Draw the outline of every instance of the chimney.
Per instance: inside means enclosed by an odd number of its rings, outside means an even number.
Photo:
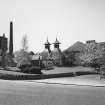
[[[10,25],[10,33],[9,46],[9,54],[12,55],[13,53],[13,22],[11,20]]]

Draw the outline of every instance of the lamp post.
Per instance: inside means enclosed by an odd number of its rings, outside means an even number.
[[[40,61],[40,52],[39,55],[39,68],[41,66]]]

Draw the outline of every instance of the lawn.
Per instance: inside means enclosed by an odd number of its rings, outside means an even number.
[[[42,70],[43,73],[48,74],[55,74],[64,73],[77,72],[94,72],[94,69],[89,67],[83,67],[80,66],[76,67],[54,67],[54,69],[52,70]]]

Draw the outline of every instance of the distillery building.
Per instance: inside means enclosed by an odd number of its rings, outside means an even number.
[[[54,43],[53,42],[54,46],[54,49],[52,51],[52,56],[54,64],[54,65],[58,66],[62,66],[62,53],[60,48],[60,44],[62,44],[58,41],[57,37]]]
[[[45,44],[43,45],[45,45],[45,49],[44,50],[41,54],[42,55],[42,59],[44,63],[45,66],[51,65],[60,66],[62,65],[62,53],[60,48],[60,44],[62,44],[58,41],[57,37],[54,43],[53,42],[54,47],[52,51],[51,50],[50,48],[51,44],[48,40],[48,38]]]
[[[48,41],[48,37],[47,40],[45,44],[44,43],[45,48],[42,52],[41,55],[42,57],[42,61],[45,67],[49,68],[53,66],[52,52],[51,51],[50,47],[51,43]]]

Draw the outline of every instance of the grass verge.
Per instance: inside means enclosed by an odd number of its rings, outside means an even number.
[[[12,73],[7,74],[9,73],[0,73],[0,79],[11,80],[32,80],[43,79],[54,78],[67,77],[71,77],[83,75],[95,74],[97,73],[89,72],[84,72],[80,71],[82,72],[78,72],[74,74],[73,72],[67,73],[51,74],[31,74],[21,73],[23,74],[19,73],[14,73],[16,74]]]

